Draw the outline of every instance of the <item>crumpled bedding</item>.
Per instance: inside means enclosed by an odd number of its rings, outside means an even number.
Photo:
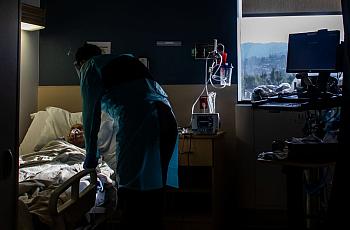
[[[293,90],[290,85],[289,83],[283,83],[279,85],[261,85],[254,88],[251,99],[253,101],[258,101],[264,99],[281,94],[284,94],[291,93]]]
[[[50,195],[54,189],[74,175],[83,170],[83,164],[85,157],[85,150],[69,143],[63,140],[55,140],[50,142],[39,151],[24,155],[20,157],[19,176],[19,201],[22,205],[19,206],[19,216],[23,215],[28,218],[28,215],[24,215],[29,212],[38,216],[40,221],[48,225],[52,225],[52,220],[48,212],[48,204],[50,197]],[[115,172],[104,162],[100,162],[96,170],[106,176],[108,178]],[[68,190],[60,196],[60,201],[62,204],[69,199],[69,192]],[[30,220],[22,220],[26,222],[30,222]],[[27,225],[25,229],[31,229]],[[86,177],[86,181],[88,181],[89,177]],[[82,182],[85,178],[80,181]]]
[[[59,184],[65,181],[78,172],[83,171],[83,162],[85,158],[85,150],[69,143],[63,140],[52,140],[39,151],[24,155],[20,157],[19,182],[26,180],[38,179],[41,180],[48,180],[56,184]],[[108,177],[110,177],[114,172],[106,163],[101,161],[97,167],[97,171],[102,173]]]
[[[42,223],[52,227],[53,221],[49,214],[48,209],[49,202],[51,193],[56,189],[59,185],[46,180],[30,180],[19,183],[19,201],[22,205],[18,208],[19,219],[23,222],[28,223],[21,229],[35,229],[35,226],[28,227],[32,225],[33,217],[32,215],[36,215]],[[58,204],[59,206],[69,200],[69,194],[66,192],[61,195]]]

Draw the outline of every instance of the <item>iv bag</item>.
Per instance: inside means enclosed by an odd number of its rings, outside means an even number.
[[[220,81],[220,85],[224,87],[226,86],[230,86],[231,84],[232,71],[233,67],[231,63],[231,65],[228,65],[228,63],[225,63],[225,65],[218,65],[213,69],[214,74],[211,78],[215,81],[214,85],[217,81],[219,83]]]
[[[225,63],[225,65],[221,65],[220,68],[220,85],[225,86],[230,86],[231,84],[232,70],[233,68],[232,63],[229,67],[228,63]]]

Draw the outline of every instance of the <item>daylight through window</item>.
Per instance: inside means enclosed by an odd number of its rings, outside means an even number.
[[[314,15],[312,16],[289,16],[267,17],[240,17],[238,23],[238,48],[239,52],[238,87],[238,100],[251,100],[252,94],[255,88],[259,86],[266,86],[281,87],[281,89],[288,87],[292,88],[294,84],[295,78],[294,74],[287,73],[286,69],[288,45],[288,38],[289,34],[316,31],[321,29],[336,30],[340,30],[341,34],[341,40],[343,40],[343,24],[341,15]]]

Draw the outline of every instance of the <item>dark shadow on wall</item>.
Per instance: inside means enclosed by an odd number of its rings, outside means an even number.
[[[40,6],[46,9],[46,28],[40,32],[40,85],[75,85],[79,84],[73,65],[74,54],[78,47],[85,41],[112,41],[112,52],[117,54],[122,53],[131,53],[138,57],[148,57],[150,64],[150,70],[156,79],[162,84],[203,84],[205,64],[204,60],[195,60],[190,53],[196,42],[211,42],[215,39],[224,44],[228,53],[228,61],[237,67],[236,50],[236,20],[237,10],[236,1],[225,0],[217,2],[207,0],[201,1],[188,1],[184,0],[170,1],[145,1],[141,0],[129,1],[112,1],[104,0],[96,1],[70,0],[56,1],[42,0]],[[181,41],[182,47],[162,47],[156,46],[156,41]],[[233,76],[237,75],[237,68],[234,68]],[[237,83],[237,78],[233,77],[232,83]]]

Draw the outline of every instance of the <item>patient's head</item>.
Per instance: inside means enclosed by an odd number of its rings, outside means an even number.
[[[84,133],[83,129],[83,125],[81,124],[76,124],[72,126],[67,137],[67,141],[70,143],[82,148],[85,146]]]

